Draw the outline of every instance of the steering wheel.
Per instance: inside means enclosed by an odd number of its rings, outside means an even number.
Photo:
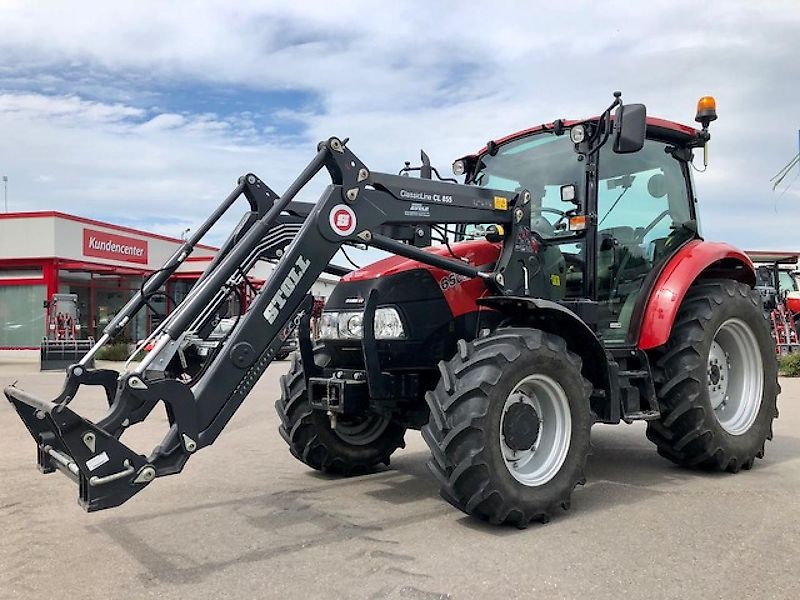
[[[564,219],[568,218],[566,211],[562,211],[554,208],[545,207],[531,208],[532,219],[531,228],[541,230],[543,225],[547,231],[543,232],[549,237],[555,234],[559,225]],[[540,213],[549,213],[556,214],[560,217],[556,222],[551,224],[548,220],[542,217]],[[537,213],[540,215],[537,217]]]
[[[638,235],[634,236],[633,241],[636,244],[642,243],[646,235],[652,231],[658,223],[660,223],[664,218],[670,214],[670,210],[664,210],[652,220],[650,222]],[[631,253],[626,253],[617,269],[611,284],[612,285],[611,290],[614,295],[617,295],[617,291],[619,287],[625,268],[631,257]]]
[[[647,234],[654,229],[657,224],[661,222],[664,218],[670,214],[670,210],[665,210],[658,215],[643,229],[641,233],[634,238],[637,243],[643,241]]]

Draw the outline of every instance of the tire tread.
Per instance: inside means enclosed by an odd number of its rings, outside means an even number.
[[[698,348],[708,335],[713,335],[710,325],[716,311],[732,298],[745,298],[761,311],[760,298],[749,286],[732,280],[710,280],[697,283],[690,289],[681,306],[668,343],[651,353],[651,361],[661,413],[661,420],[648,422],[646,437],[657,446],[659,454],[680,465],[736,473],[742,468],[750,470],[755,459],[763,457],[763,443],[757,451],[743,453],[732,451],[730,447],[714,429],[708,426],[710,408],[704,401],[703,387],[706,382],[697,375],[704,359]],[[774,380],[764,382],[765,386],[774,386],[775,394],[765,392],[764,401],[771,402],[773,414],[777,416],[776,397],[780,389],[775,372]],[[767,440],[771,437],[771,425]]]
[[[450,361],[438,363],[441,378],[435,389],[425,396],[432,416],[422,430],[422,436],[433,454],[427,465],[440,485],[440,495],[459,510],[496,524],[510,524],[524,529],[531,521],[547,522],[558,507],[565,510],[570,506],[570,495],[574,487],[585,482],[585,466],[590,447],[587,434],[579,471],[568,491],[533,511],[527,511],[512,498],[506,496],[493,484],[489,466],[482,458],[486,440],[481,422],[491,401],[490,392],[503,373],[514,368],[514,363],[521,355],[523,350],[540,351],[563,358],[580,374],[582,366],[580,357],[570,351],[562,338],[533,329],[509,328],[471,342],[459,341],[457,354]],[[582,377],[582,388],[587,411],[592,385]]]
[[[308,401],[302,363],[298,355],[294,353],[289,372],[280,378],[281,396],[274,404],[280,420],[279,433],[286,442],[293,456],[313,469],[342,476],[352,476],[367,473],[380,464],[389,465],[391,453],[404,446],[404,428],[391,423],[382,436],[371,445],[372,451],[357,459],[352,456],[345,456],[333,445],[326,443],[319,431],[320,426]]]

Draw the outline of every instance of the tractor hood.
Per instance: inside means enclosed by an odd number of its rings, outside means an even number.
[[[368,280],[417,269],[424,269],[430,271],[437,281],[450,272],[410,259],[394,255],[353,271],[341,278],[341,282]],[[472,240],[449,245],[454,255],[474,266],[480,266],[490,264],[496,261],[500,253],[501,247],[500,243],[492,243],[485,240]],[[442,245],[425,248],[431,253],[443,256],[450,256],[450,251],[447,246]]]
[[[404,334],[402,338],[377,340],[375,348],[383,369],[426,369],[440,361],[452,356],[456,351],[455,342],[459,339],[473,339],[480,327],[496,327],[498,312],[479,306],[476,301],[490,293],[483,279],[466,277],[417,261],[394,255],[352,272],[341,278],[325,304],[325,313],[353,314],[364,310],[367,300],[373,292],[377,293],[377,306],[391,307],[398,312],[403,325]],[[477,267],[494,264],[500,253],[500,245],[482,239],[450,244],[453,255]],[[328,339],[325,343],[326,353],[337,368],[363,368],[361,339]],[[425,249],[438,255],[452,257],[446,246],[436,246]]]

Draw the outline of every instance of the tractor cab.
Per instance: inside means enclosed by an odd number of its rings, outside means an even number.
[[[621,152],[617,142],[591,147],[588,139],[604,135],[603,128],[613,126],[601,117],[584,121],[559,121],[529,129],[492,142],[476,154],[459,159],[454,165],[455,173],[464,172],[467,183],[488,188],[513,191],[528,189],[532,197],[530,229],[542,251],[544,274],[536,279],[541,286],[530,295],[561,301],[572,307],[585,306],[586,299],[596,302],[595,326],[603,341],[610,344],[635,343],[639,329],[632,317],[645,290],[668,260],[686,242],[700,236],[691,173],[692,149],[705,143],[708,134],[683,125],[638,114],[642,124],[638,150]],[[480,233],[479,227],[465,228],[466,237]]]

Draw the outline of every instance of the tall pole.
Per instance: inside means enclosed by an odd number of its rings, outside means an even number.
[[[4,187],[4,212],[8,213],[8,200],[7,196],[8,196],[7,192],[8,184],[8,176],[4,175],[3,174],[2,179]]]

